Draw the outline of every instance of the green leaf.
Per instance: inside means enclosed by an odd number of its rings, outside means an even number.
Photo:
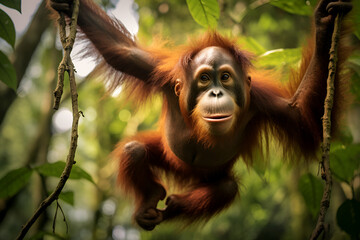
[[[70,177],[72,179],[85,179],[95,184],[95,183],[92,178],[90,174],[89,174],[84,170],[81,168],[77,166],[74,166],[71,172]]]
[[[287,12],[294,14],[308,16],[312,15],[313,11],[313,7],[316,5],[316,1],[310,1],[302,0],[304,1],[294,0],[271,0],[270,3],[270,4],[279,8]]]
[[[250,37],[243,37],[241,38],[240,38],[238,43],[245,49],[257,55],[263,54],[266,51],[264,47],[257,42],[254,38]]]
[[[204,27],[211,28],[215,28],[220,15],[220,11],[219,6],[217,0],[187,0],[186,3],[187,1],[188,8],[194,20],[199,24]]]
[[[74,206],[74,192],[70,191],[65,191],[64,193],[64,191],[60,193],[59,198],[69,204],[73,206]]]
[[[36,168],[35,170],[37,170],[41,175],[45,176],[60,177],[65,167],[65,162],[59,161],[58,162],[52,163],[46,163]],[[93,183],[95,183],[94,182],[91,176],[85,171],[81,168],[75,165],[74,165],[70,174],[70,179],[75,179],[73,180],[81,179],[85,179]]]
[[[3,177],[0,180],[0,198],[10,197],[14,195],[18,192],[28,183],[30,178],[32,174],[32,169],[24,167],[22,168],[16,169],[9,172]]]
[[[302,176],[299,181],[298,186],[299,190],[303,197],[306,205],[313,217],[316,217],[319,212],[321,199],[322,199],[323,189],[323,185],[322,181],[318,178],[309,173]]]
[[[301,50],[300,48],[297,48],[293,49],[279,49],[268,51],[260,56],[259,55],[258,61],[256,65],[259,67],[267,67],[269,68],[274,67],[278,67],[279,65],[294,64],[300,61],[301,57]]]
[[[16,35],[14,25],[11,19],[4,11],[0,9],[0,37],[4,39],[7,42],[14,48]]]
[[[17,81],[15,69],[13,65],[11,63],[8,58],[4,53],[0,51],[0,81],[1,81],[7,85],[9,87],[15,90],[16,90],[17,86]]]
[[[348,199],[339,207],[336,215],[337,223],[339,227],[353,237],[351,238],[353,239],[359,239],[360,237],[360,202],[355,200],[350,200]]]
[[[340,149],[338,149],[332,152],[331,153],[330,167],[332,172],[337,179],[341,181],[343,181],[349,183],[352,181],[354,174],[355,171],[360,168],[360,145],[358,144],[353,144]]]
[[[42,175],[44,176],[53,177],[60,177],[64,169],[66,163],[58,161],[60,162],[50,163],[46,163],[34,169],[37,171]]]
[[[12,8],[16,10],[21,13],[21,0],[0,0],[0,3],[7,7]]]

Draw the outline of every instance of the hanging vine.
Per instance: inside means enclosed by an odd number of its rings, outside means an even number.
[[[77,25],[77,19],[79,11],[79,0],[74,0],[73,5],[73,11],[70,24],[70,30],[68,36],[66,36],[66,27],[67,27],[64,14],[61,12],[58,20],[60,38],[64,51],[64,56],[58,67],[58,82],[54,93],[55,101],[54,108],[56,111],[59,107],[63,91],[64,81],[64,75],[66,71],[69,75],[70,91],[72,103],[73,120],[71,134],[71,139],[69,151],[66,162],[66,165],[63,171],[58,184],[54,191],[43,201],[33,215],[22,228],[20,233],[16,239],[23,239],[31,227],[45,210],[55,201],[57,200],[70,175],[72,167],[75,163],[75,154],[77,146],[78,132],[78,124],[81,112],[78,109],[78,97],[75,78],[75,70],[70,55],[75,41]],[[59,204],[57,204],[57,208],[59,208]]]
[[[340,33],[341,22],[343,15],[338,13],[335,20],[334,29],[332,36],[332,42],[329,54],[330,55],[328,68],[329,70],[327,81],[327,93],[324,104],[324,114],[322,118],[323,122],[323,131],[322,154],[322,158],[320,164],[321,172],[321,176],[325,183],[325,187],[320,205],[320,210],[319,215],[315,229],[314,229],[310,238],[312,240],[317,239],[325,227],[325,217],[330,204],[331,193],[332,187],[332,176],[330,168],[330,157],[331,127],[331,113],[333,105],[335,87],[334,86],[337,64],[337,52]]]

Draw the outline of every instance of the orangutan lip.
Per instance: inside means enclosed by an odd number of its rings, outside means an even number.
[[[204,119],[205,120],[209,122],[221,122],[226,121],[232,118],[232,115],[216,114],[212,115],[203,117]]]

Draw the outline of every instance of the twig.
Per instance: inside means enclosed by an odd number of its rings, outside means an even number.
[[[59,204],[57,200],[56,199],[56,204],[57,204],[53,220],[53,223],[52,228],[54,234],[55,232],[56,226],[57,212],[58,214]]]
[[[66,233],[68,233],[68,226],[65,214],[61,206],[58,201],[57,199],[56,202],[56,206],[57,204],[54,217],[53,222],[52,228],[53,230],[53,234],[55,234],[56,224],[56,220],[58,212],[58,210],[59,208],[63,216],[63,221],[65,222],[66,228]]]
[[[342,19],[342,14],[338,14],[335,19],[334,30],[332,36],[332,42],[330,50],[329,67],[328,65],[329,72],[327,80],[327,94],[325,100],[324,106],[323,125],[323,132],[322,155],[322,159],[320,163],[321,169],[321,176],[325,181],[325,187],[320,205],[320,210],[319,215],[315,229],[314,229],[310,238],[312,240],[318,238],[321,233],[324,229],[325,217],[330,204],[331,193],[332,183],[332,177],[330,169],[330,160],[329,155],[330,151],[331,131],[331,113],[333,105],[334,93],[334,82],[336,73],[337,63],[337,49],[339,40],[341,23]]]
[[[65,30],[65,23],[64,16],[61,14],[59,22],[60,26],[60,33],[61,41],[63,45],[64,49],[64,56],[59,66],[58,75],[60,84],[58,85],[56,89],[61,89],[60,91],[61,93],[58,101],[60,102],[62,92],[62,88],[65,69],[69,73],[70,88],[72,101],[73,119],[71,137],[71,141],[69,151],[69,153],[67,157],[65,169],[64,169],[59,182],[56,188],[40,205],[33,215],[23,227],[17,239],[23,239],[31,227],[43,212],[57,199],[65,185],[66,182],[69,177],[72,167],[75,163],[74,159],[77,146],[78,132],[78,123],[80,115],[79,115],[76,85],[75,79],[74,68],[73,64],[70,57],[70,53],[72,49],[75,40],[77,23],[77,19],[79,11],[79,0],[74,0],[73,5],[73,11],[71,21],[70,32],[69,37],[66,37]]]

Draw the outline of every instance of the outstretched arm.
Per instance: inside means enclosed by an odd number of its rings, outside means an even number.
[[[296,77],[300,80],[295,80],[296,85],[299,81],[297,89],[292,90],[294,86],[289,87],[292,89],[282,89],[272,84],[270,80],[263,76],[253,76],[251,95],[252,109],[254,109],[259,123],[252,128],[259,129],[264,129],[265,125],[265,131],[271,131],[280,141],[284,146],[285,153],[299,152],[306,157],[315,153],[321,140],[322,133],[321,120],[324,110],[324,102],[326,94],[326,82],[328,74],[329,52],[331,45],[331,38],[334,26],[334,20],[337,13],[341,12],[345,14],[351,10],[351,3],[343,1],[341,2],[334,2],[331,0],[320,0],[315,12],[315,41],[312,46],[307,47],[303,53],[303,60],[299,73]],[[336,74],[337,78],[336,83],[339,88],[340,83],[339,73],[339,67]],[[345,60],[343,51],[339,51],[338,55],[343,62]],[[335,101],[341,100],[341,95],[337,89]],[[340,110],[335,107],[335,111]]]
[[[152,58],[150,54],[143,50],[136,44],[131,35],[121,23],[112,19],[98,6],[91,0],[80,0],[80,6],[78,20],[78,24],[81,29],[109,65],[115,69],[124,73],[135,77],[144,81],[147,81],[155,67],[155,59]],[[50,7],[59,12],[63,12],[67,15],[71,15],[72,0],[49,0]]]
[[[338,13],[345,14],[349,12],[352,7],[351,3],[345,1],[339,2],[333,2],[329,0],[321,0],[318,5],[315,12],[315,45],[312,57],[300,84],[296,92],[291,100],[293,105],[297,107],[301,112],[301,114],[306,116],[316,123],[320,123],[321,118],[324,112],[323,107],[324,101],[326,94],[326,82],[328,74],[329,57],[329,53],[334,25],[335,18]],[[338,54],[341,59],[342,58],[343,52],[339,52]],[[339,83],[339,78],[336,82]],[[336,76],[338,77],[338,70]]]

